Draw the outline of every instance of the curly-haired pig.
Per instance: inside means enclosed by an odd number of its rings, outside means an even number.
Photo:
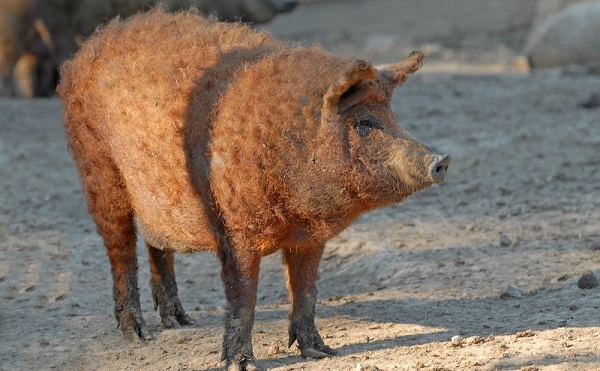
[[[450,157],[436,154],[399,127],[390,106],[393,90],[422,65],[423,54],[416,52],[388,69],[379,71],[369,63],[332,54],[319,48],[291,47],[263,32],[257,32],[244,25],[220,23],[191,12],[169,14],[159,8],[123,21],[115,19],[88,39],[74,58],[63,65],[58,91],[64,103],[64,123],[70,147],[79,171],[91,214],[108,252],[114,284],[115,316],[126,338],[151,338],[141,312],[137,286],[136,231],[144,238],[150,257],[152,295],[165,327],[176,327],[192,323],[179,300],[173,264],[173,252],[215,251],[220,260],[227,305],[222,357],[232,369],[246,369],[254,360],[251,339],[261,257],[281,250],[291,299],[289,345],[297,341],[303,355],[318,358],[336,353],[322,341],[315,324],[316,282],[319,262],[326,242],[350,225],[363,212],[395,203],[422,189],[444,181]]]

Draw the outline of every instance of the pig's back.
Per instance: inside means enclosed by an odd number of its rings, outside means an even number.
[[[115,20],[92,36],[73,59],[62,67],[59,92],[65,104],[65,123],[68,135],[78,125],[85,125],[91,128],[102,145],[106,146],[122,176],[133,207],[139,228],[146,239],[158,247],[184,251],[215,248],[216,244],[214,218],[210,213],[212,202],[209,189],[207,163],[205,158],[212,110],[216,100],[244,60],[251,60],[276,47],[276,42],[269,35],[251,32],[246,26],[218,23],[193,13],[168,14],[160,9],[133,17],[126,22]]]

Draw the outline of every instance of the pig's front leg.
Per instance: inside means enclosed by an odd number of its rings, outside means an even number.
[[[297,340],[302,356],[313,358],[322,358],[337,354],[335,350],[325,345],[315,325],[315,307],[317,296],[317,290],[315,284],[318,277],[318,267],[323,251],[323,246],[307,251],[284,250],[284,262],[286,270],[288,288],[292,305],[290,313],[289,336],[289,347]]]
[[[226,311],[224,320],[225,330],[223,341],[223,347],[222,360],[227,361],[227,370],[251,370],[255,369],[253,362],[254,357],[252,347],[251,336],[254,318],[260,262],[260,255],[240,249],[235,249],[227,243],[221,248],[219,256],[222,266],[221,274],[228,305]]]

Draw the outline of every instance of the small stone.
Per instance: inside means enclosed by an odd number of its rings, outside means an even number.
[[[383,371],[382,369],[378,367],[373,365],[357,363],[356,366],[356,370],[359,371]]]
[[[524,294],[522,289],[519,287],[513,284],[509,284],[503,291],[500,296],[500,298],[506,299],[507,298],[518,298],[516,299],[522,298]]]
[[[583,274],[578,281],[578,287],[582,289],[589,289],[594,288],[598,286],[598,282],[596,277],[593,272],[589,272],[584,274]]]
[[[452,347],[461,347],[463,342],[463,338],[459,335],[456,335],[451,338],[451,343]]]
[[[504,247],[508,247],[512,245],[512,240],[506,235],[501,235],[500,238],[500,246]]]

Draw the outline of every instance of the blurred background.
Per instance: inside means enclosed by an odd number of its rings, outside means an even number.
[[[428,55],[426,70],[444,72],[519,72],[524,73],[536,68],[565,68],[586,73],[598,73],[600,61],[600,1],[566,0],[264,0],[162,0],[163,5],[173,11],[195,7],[204,13],[214,15],[225,21],[243,21],[271,30],[277,37],[308,44],[320,43],[338,52],[370,60],[377,64],[398,61],[416,48]],[[158,0],[0,0],[0,96],[28,97],[53,95],[60,64],[72,55],[97,26],[117,16],[126,17],[155,5]]]

